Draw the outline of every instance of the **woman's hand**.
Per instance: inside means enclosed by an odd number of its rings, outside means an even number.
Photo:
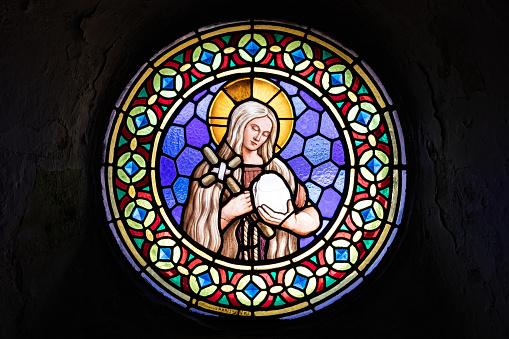
[[[248,213],[253,210],[251,203],[250,195],[249,191],[245,191],[245,192],[229,200],[229,202],[222,208],[221,213],[221,218],[227,219],[228,222],[240,216]]]
[[[294,210],[293,204],[292,204],[291,200],[288,200],[287,205],[287,213],[279,213],[274,211],[267,206],[263,205],[258,208],[258,212],[261,218],[267,223],[273,225],[278,225],[284,226],[281,224],[286,223],[285,219],[287,219]]]

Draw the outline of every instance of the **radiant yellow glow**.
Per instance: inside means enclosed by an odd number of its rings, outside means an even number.
[[[279,124],[279,135],[276,144],[276,152],[278,152],[288,141],[292,133],[294,126],[292,105],[284,92],[280,91],[279,87],[273,83],[267,80],[259,78],[242,78],[233,81],[225,85],[224,90],[219,91],[213,100],[210,108],[208,120],[213,140],[217,146],[222,141],[227,129],[228,119],[227,119],[236,105],[251,98],[256,99],[269,105],[280,119]]]

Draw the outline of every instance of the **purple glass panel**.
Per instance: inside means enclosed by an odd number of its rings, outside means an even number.
[[[322,189],[318,186],[311,182],[306,182],[305,185],[308,191],[308,193],[309,199],[315,203],[317,203],[319,199]]]
[[[160,160],[160,170],[161,184],[162,186],[166,186],[171,185],[176,176],[176,170],[175,166],[174,161],[166,157],[162,156]]]
[[[226,81],[222,81],[224,82],[221,82],[215,85],[210,88],[211,92],[216,93],[219,89]]]
[[[194,96],[193,101],[195,101],[195,102],[199,100],[207,91],[208,90],[205,90],[201,92]]]
[[[307,140],[305,146],[304,155],[313,165],[317,165],[328,160],[330,157],[330,153],[331,143],[326,139],[321,136],[316,136]]]
[[[174,124],[184,125],[190,120],[194,113],[195,105],[191,102],[184,106],[184,107],[177,116],[174,121]]]
[[[185,142],[184,134],[184,130],[182,127],[172,126],[169,130],[165,138],[163,146],[163,152],[171,156],[171,157],[175,157],[181,150],[184,146]]]
[[[323,187],[328,186],[332,184],[335,178],[338,171],[338,167],[333,164],[333,163],[329,161],[324,164],[317,167],[312,171],[311,179],[319,185]]]
[[[339,134],[334,124],[334,123],[327,112],[322,113],[322,119],[320,129],[320,133],[325,136],[331,139],[339,138]]]
[[[345,160],[344,151],[342,144],[340,140],[338,140],[333,143],[332,155],[332,159],[335,163],[339,165],[343,165],[345,164]]]
[[[168,208],[172,208],[175,204],[176,202],[173,194],[171,189],[169,188],[163,190],[163,194],[168,207]]]
[[[323,217],[328,218],[332,218],[336,210],[341,199],[341,197],[334,189],[330,188],[323,192],[322,198],[320,200],[318,207]]]
[[[302,248],[308,245],[313,241],[315,237],[313,236],[309,236],[311,237],[308,237],[300,239],[300,248]]]
[[[323,111],[323,107],[315,100],[309,95],[305,92],[301,90],[299,93],[299,94],[304,101],[306,102],[309,107],[313,108],[318,111]]]
[[[294,159],[293,159],[288,162],[297,176],[301,181],[304,181],[308,179],[310,174],[311,166],[303,157],[298,157]]]
[[[319,118],[319,114],[315,111],[311,110],[307,110],[296,122],[296,130],[306,137],[310,136],[316,133],[318,129]]]
[[[204,159],[201,152],[190,147],[186,147],[177,160],[177,167],[179,175],[191,176],[192,172],[198,163]]]
[[[210,141],[209,134],[206,125],[201,121],[195,118],[189,124],[186,128],[186,139],[189,144],[198,148],[201,148],[202,146]]]
[[[288,159],[301,153],[303,148],[304,143],[304,139],[302,137],[295,133],[292,137],[290,141],[281,153],[281,157],[285,158],[283,159]]]
[[[297,97],[292,97],[291,99],[293,103],[296,115],[297,116],[299,116],[306,108],[307,107],[300,97],[295,96]]]
[[[345,181],[345,174],[346,174],[345,170],[341,170],[334,184],[334,187],[341,193],[343,193]]]
[[[206,97],[201,100],[198,104],[197,110],[197,114],[201,119],[205,121],[206,119],[207,114],[208,110],[211,100],[214,97],[210,94],[209,93]]]
[[[177,223],[178,224],[180,225],[181,217],[181,215],[183,207],[182,206],[178,206],[174,208],[172,212],[172,215]]]
[[[316,235],[318,235],[326,228],[329,223],[329,220],[323,220],[322,223],[321,227],[319,229],[316,233]]]
[[[285,82],[281,81],[280,84],[281,87],[286,90],[286,92],[290,95],[294,95],[296,94],[298,90],[297,87]]]

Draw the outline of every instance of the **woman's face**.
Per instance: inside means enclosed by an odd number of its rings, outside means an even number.
[[[267,116],[259,118],[256,118],[250,121],[246,126],[244,133],[243,147],[250,151],[255,151],[266,141],[270,134],[272,129],[272,122]]]

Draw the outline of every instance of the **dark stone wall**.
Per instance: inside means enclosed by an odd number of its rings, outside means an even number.
[[[169,1],[115,0],[103,1],[1,1],[0,12],[0,338],[35,337],[203,337],[269,337],[280,338],[322,336],[333,337],[509,337],[508,284],[509,246],[508,143],[509,8],[504,1],[324,1]],[[385,85],[399,109],[406,140],[409,163],[409,182],[406,212],[407,230],[397,252],[378,279],[371,280],[333,306],[318,314],[295,321],[248,323],[192,317],[172,305],[139,278],[121,254],[107,226],[100,193],[99,166],[102,141],[113,104],[136,70],[162,47],[191,30],[215,22],[251,18],[278,18],[311,26],[327,33],[365,58]]]

